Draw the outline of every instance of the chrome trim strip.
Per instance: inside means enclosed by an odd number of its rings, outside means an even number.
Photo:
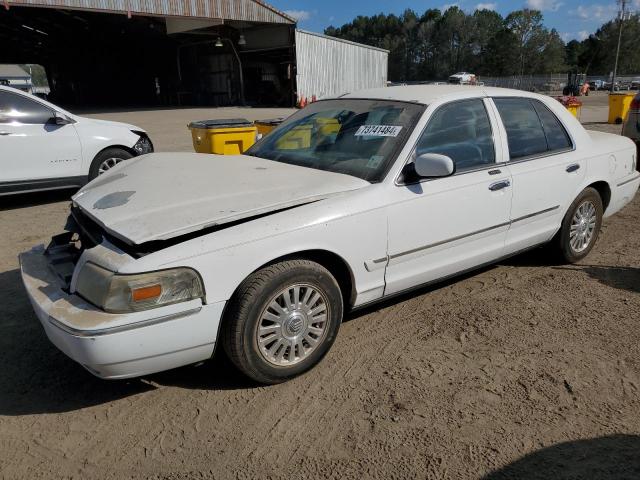
[[[512,224],[526,219],[546,213],[559,209],[561,207],[558,205],[553,207],[537,212],[520,217],[519,217],[515,219],[510,222]]]
[[[634,181],[640,178],[640,174],[639,174],[634,177],[623,182],[618,184],[617,187],[619,187],[625,185]]]
[[[461,235],[445,240],[424,246],[415,248],[407,251],[391,255],[389,257],[390,260],[403,256],[415,253],[424,250],[436,247],[441,245],[459,240],[475,235],[483,233],[495,229],[510,225],[510,222],[505,222],[500,224],[486,228],[466,234]]]
[[[574,147],[555,150],[551,151],[547,151],[539,154],[534,154],[514,159],[507,162],[507,166],[531,161],[554,156],[566,153],[574,152],[576,150],[575,145]]]
[[[73,336],[83,338],[100,336],[112,334],[144,327],[155,325],[169,321],[189,316],[201,311],[202,307],[198,307],[189,310],[172,314],[141,321],[129,324],[113,327],[91,330],[77,329],[64,324],[49,315],[49,323],[54,326]]]
[[[560,205],[549,208],[530,214],[518,218],[513,220],[466,234],[460,235],[452,238],[409,250],[404,252],[390,255],[388,259],[392,260],[399,257],[411,254],[428,249],[476,235],[492,230],[506,226],[510,226],[514,223],[536,216],[556,210],[560,208]],[[383,261],[387,259],[382,259],[380,260]]]

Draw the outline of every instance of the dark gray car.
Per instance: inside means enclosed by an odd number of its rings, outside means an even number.
[[[624,123],[622,134],[632,139],[638,147],[638,154],[640,157],[640,92],[634,98],[631,103],[629,113]]]

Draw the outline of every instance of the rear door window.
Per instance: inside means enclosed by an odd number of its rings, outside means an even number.
[[[512,160],[544,153],[548,150],[546,137],[539,117],[531,102],[527,99],[519,98],[495,98],[494,102],[499,112],[506,130],[507,135],[510,158]]]
[[[511,160],[566,150],[572,147],[570,138],[565,128],[554,114],[541,101],[523,98],[493,98],[494,102],[499,112],[506,130],[510,156]]]

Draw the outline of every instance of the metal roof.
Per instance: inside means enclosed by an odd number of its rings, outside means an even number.
[[[15,64],[0,64],[0,78],[30,78],[30,75],[26,72],[19,66]]]
[[[389,53],[389,50],[377,47],[348,40],[336,37],[326,35],[315,32],[307,31],[308,30],[297,29],[296,31],[306,35],[310,35],[318,37],[337,42],[340,42],[360,47],[383,52]]]
[[[467,98],[491,96],[495,97],[514,96],[532,98],[550,98],[535,93],[512,89],[495,87],[491,87],[468,85],[407,85],[403,86],[396,86],[355,91],[344,96],[344,98],[363,98],[384,99],[415,102],[427,105],[439,100],[451,98]]]
[[[53,8],[139,15],[170,16],[198,18],[211,18],[252,22],[295,24],[296,20],[261,0],[4,0],[3,4],[10,6],[24,6]]]

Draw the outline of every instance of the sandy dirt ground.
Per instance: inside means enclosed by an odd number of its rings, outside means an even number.
[[[260,388],[243,381],[221,355],[199,367],[189,367],[130,381],[111,382],[98,380],[54,348],[47,340],[21,287],[16,255],[60,231],[67,213],[69,191],[3,199],[0,210],[0,478],[67,478],[152,479],[225,478],[544,479],[640,479],[640,197],[616,216],[606,220],[596,247],[582,263],[570,266],[554,264],[543,248],[465,276],[348,316],[327,359],[308,374],[282,385]],[[134,122],[148,129],[162,150],[181,145],[188,149],[188,136],[172,137],[172,126],[209,116],[180,111],[112,113],[100,116]],[[589,128],[613,130],[600,120],[602,108],[594,98]]]

